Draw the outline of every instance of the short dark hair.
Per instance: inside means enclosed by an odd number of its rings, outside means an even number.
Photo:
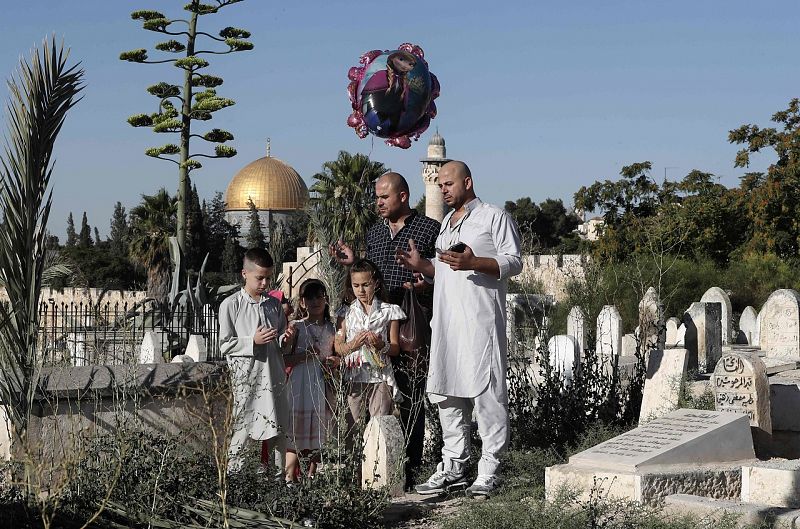
[[[265,249],[256,247],[248,250],[244,253],[243,265],[246,266],[248,262],[264,268],[272,268],[274,265],[272,257]]]

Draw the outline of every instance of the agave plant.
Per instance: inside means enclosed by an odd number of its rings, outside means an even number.
[[[37,349],[38,304],[46,263],[46,230],[52,199],[50,184],[53,169],[52,160],[53,148],[67,113],[80,100],[76,97],[82,89],[83,71],[78,64],[67,66],[68,50],[46,40],[40,50],[33,51],[29,62],[22,61],[16,73],[9,81],[10,99],[7,105],[8,130],[3,154],[0,158],[0,208],[5,220],[0,231],[0,280],[5,286],[9,300],[8,305],[0,305],[0,400],[7,404],[8,415],[18,437],[25,432],[30,415],[41,362]]]

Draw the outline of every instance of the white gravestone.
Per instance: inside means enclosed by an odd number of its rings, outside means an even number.
[[[679,409],[669,414],[570,457],[569,463],[584,463],[605,468],[631,471],[647,466],[677,464],[697,464],[754,459],[754,454],[748,418],[739,414],[691,409]]]
[[[620,354],[622,346],[622,321],[618,309],[612,305],[607,305],[602,308],[597,318],[596,329],[596,352],[598,359],[607,359]]]
[[[585,315],[582,309],[578,306],[573,306],[570,311],[567,317],[567,330],[566,334],[573,337],[577,344],[580,353],[582,356],[585,349],[586,349],[585,330]]]
[[[655,348],[664,348],[665,335],[662,323],[663,317],[663,306],[660,301],[657,291],[650,286],[638,305],[639,323],[638,321],[639,332],[637,335],[641,340],[643,352]]]
[[[678,408],[682,385],[687,367],[688,353],[686,349],[673,348],[664,350],[651,350],[648,361],[647,370],[639,419],[640,425],[668,414]]]
[[[684,347],[685,343],[686,327],[682,322],[678,327],[676,335],[676,341],[675,345],[680,347]]]
[[[781,289],[772,293],[763,306],[760,315],[761,319],[760,328],[760,347],[770,356],[775,356],[800,359],[800,296],[795,290],[787,289]]]
[[[203,336],[193,334],[189,336],[185,354],[191,358],[195,362],[205,362],[207,359],[207,349],[205,340]]]
[[[744,340],[742,343],[753,345],[758,345],[757,335],[758,315],[754,308],[751,306],[747,306],[742,312],[739,322],[739,333],[743,336]]]
[[[667,319],[665,323],[666,330],[665,343],[666,347],[671,347],[677,345],[678,341],[678,328],[681,323],[679,319],[675,317],[670,317],[672,318]]]
[[[557,335],[550,338],[548,342],[548,348],[550,364],[557,372],[561,373],[566,381],[572,381],[574,374],[574,370],[578,369],[580,364],[581,352],[578,348],[577,342],[572,336],[566,335]]]
[[[139,363],[141,364],[164,363],[164,360],[161,348],[161,333],[153,331],[149,331],[145,333],[140,348]]]
[[[627,333],[629,334],[624,334],[622,338],[620,356],[627,357],[635,357],[636,353],[637,345],[637,340],[635,334]]]
[[[733,310],[730,298],[725,291],[718,287],[710,287],[703,295],[700,300],[702,302],[717,302],[721,304],[722,344],[729,344],[734,343],[732,332],[732,316]]]
[[[694,302],[684,314],[683,322],[686,328],[684,343],[685,348],[689,351],[688,369],[692,370],[696,369],[699,373],[707,373],[712,371],[721,356],[722,343],[721,336],[721,305],[717,302]]]
[[[398,420],[394,415],[372,417],[369,422],[364,433],[364,459],[362,465],[362,480],[363,488],[370,488],[377,489],[388,486],[389,494],[394,497],[402,496],[404,492],[404,473],[405,447],[402,429]]]
[[[717,363],[712,379],[712,388],[715,398],[715,408],[719,411],[738,413],[747,415],[751,426],[770,434],[772,433],[770,398],[770,388],[765,365],[757,354],[741,352],[728,352]]]

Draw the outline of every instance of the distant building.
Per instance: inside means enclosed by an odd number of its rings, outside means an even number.
[[[441,222],[448,210],[448,206],[444,203],[441,191],[438,186],[438,173],[442,166],[451,160],[446,157],[446,148],[444,138],[439,134],[438,129],[429,142],[427,149],[427,157],[421,160],[423,164],[422,171],[422,178],[425,184],[425,211],[418,213],[423,213],[427,216]]]
[[[252,200],[259,212],[260,221],[264,234],[268,238],[270,223],[286,220],[290,214],[305,209],[309,199],[309,191],[304,181],[293,168],[281,160],[271,157],[269,142],[267,148],[267,156],[256,160],[243,167],[231,180],[225,192],[226,210],[226,220],[239,228],[242,239],[246,237],[250,226],[248,201]]]
[[[597,216],[585,221],[576,228],[576,230],[580,238],[585,240],[592,241],[598,240],[604,226],[604,221],[602,217]]]

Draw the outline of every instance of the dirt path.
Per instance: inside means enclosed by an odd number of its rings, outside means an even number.
[[[442,497],[433,497],[416,494],[407,494],[402,497],[394,499],[391,506],[386,511],[384,517],[384,526],[388,529],[438,529],[438,521],[443,517],[458,511],[466,502],[473,501],[462,495],[453,495]]]

